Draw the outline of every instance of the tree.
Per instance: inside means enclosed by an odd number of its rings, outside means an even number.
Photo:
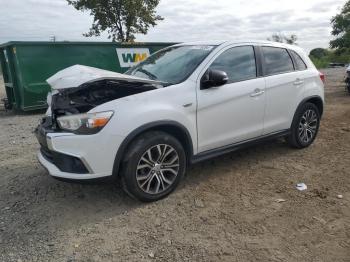
[[[345,48],[349,48],[350,46],[350,1],[347,1],[343,7],[340,13],[335,16],[331,19],[332,28],[333,28],[332,32],[331,32],[333,36],[337,37],[336,38],[330,42],[331,49],[332,48],[336,49]]]
[[[291,44],[295,44],[296,46],[297,36],[294,34],[290,35],[289,37],[283,34],[279,33],[275,33],[273,34],[272,34],[271,38],[267,38],[267,40],[275,42]]]
[[[289,37],[285,36],[284,37],[285,40],[287,44],[296,45],[297,45],[296,40],[297,42],[297,36],[294,34],[290,35]]]
[[[317,59],[322,59],[324,57],[328,56],[330,52],[326,49],[322,48],[316,48],[310,51],[310,56],[311,56]]]
[[[73,6],[76,9],[83,12],[86,11],[90,11],[90,14],[94,17],[92,25],[89,32],[82,35],[87,37],[96,36],[100,36],[102,32],[107,31],[109,39],[113,41],[129,42],[135,40],[135,34],[146,34],[151,26],[153,27],[157,25],[157,21],[163,20],[162,16],[157,15],[155,10],[158,5],[160,0],[67,0],[68,4]]]

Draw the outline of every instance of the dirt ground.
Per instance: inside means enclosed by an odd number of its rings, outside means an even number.
[[[344,69],[330,69],[325,71],[327,78],[326,96],[327,104],[319,135],[314,145],[305,150],[295,150],[290,148],[281,140],[234,153],[191,167],[181,186],[166,199],[155,203],[143,204],[130,199],[124,194],[119,186],[107,182],[89,185],[64,183],[51,178],[38,163],[36,156],[38,145],[32,133],[41,115],[37,113],[17,115],[0,110],[0,261],[299,261],[350,261],[350,96],[345,92],[343,83]],[[296,190],[296,183],[304,182],[309,188],[302,192]]]

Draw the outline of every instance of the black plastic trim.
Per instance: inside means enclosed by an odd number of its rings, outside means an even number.
[[[294,66],[295,71],[297,72],[301,72],[309,69],[306,63],[305,62],[297,52],[293,50],[289,49],[287,49],[287,50],[289,54],[292,59]],[[296,56],[297,55],[304,64],[305,65],[305,69],[298,69],[297,67],[297,63],[295,58],[293,54],[294,52]]]
[[[169,120],[163,120],[161,121],[157,121],[149,123],[139,127],[130,133],[124,140],[120,146],[117,152],[114,163],[113,170],[113,175],[117,175],[119,172],[120,166],[124,155],[129,144],[139,135],[147,131],[154,130],[167,126],[171,126],[180,129],[186,137],[186,144],[188,145],[187,148],[184,148],[187,155],[187,159],[191,159],[193,155],[193,144],[191,136],[187,129],[181,124],[175,121]],[[182,142],[184,141],[179,141]]]
[[[262,77],[264,76],[263,67],[263,60],[261,48],[260,46],[254,46],[255,57],[256,61],[257,73],[257,78]]]
[[[217,157],[221,155],[229,153],[244,148],[256,145],[269,140],[276,138],[285,136],[290,134],[290,129],[289,129],[258,137],[253,139],[247,140],[237,143],[211,150],[203,152],[199,154],[194,156],[191,160],[191,164],[197,163],[211,158]]]
[[[324,102],[320,96],[316,95],[312,96],[310,96],[305,98],[301,101],[297,107],[296,111],[294,112],[297,112],[300,107],[304,104],[310,100],[315,99],[316,99],[320,102],[322,103],[322,110],[318,113],[320,113],[320,118],[322,117],[324,109]]]
[[[42,146],[40,150],[42,155],[47,161],[48,161],[56,166],[60,171],[69,173],[82,174],[89,174],[89,172],[82,160],[76,157],[49,150],[48,148],[43,147]]]
[[[296,70],[297,72],[296,67],[296,63],[295,59],[294,59],[292,54],[291,51],[292,50],[286,49],[287,53],[288,51],[289,56],[292,61],[293,67],[295,72]]]

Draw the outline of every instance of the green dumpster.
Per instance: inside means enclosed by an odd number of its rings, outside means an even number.
[[[90,66],[122,73],[132,66],[143,60],[151,54],[165,47],[175,44],[176,43],[131,43],[93,42],[10,42],[0,45],[0,55],[1,67],[4,80],[7,97],[4,102],[6,108],[27,111],[46,108],[46,97],[50,88],[45,80],[58,71],[73,65],[78,64]]]

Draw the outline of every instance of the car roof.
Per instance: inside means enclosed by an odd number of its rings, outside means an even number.
[[[217,46],[238,45],[242,44],[243,45],[251,44],[262,45],[277,47],[286,48],[294,50],[299,51],[302,49],[296,45],[292,45],[283,43],[275,42],[264,40],[211,40],[207,41],[197,41],[180,43],[175,46],[194,45],[213,45]]]

